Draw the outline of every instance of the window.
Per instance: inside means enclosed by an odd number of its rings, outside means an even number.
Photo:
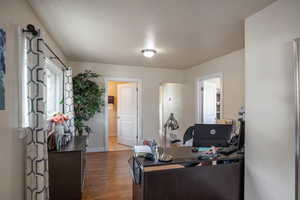
[[[63,104],[61,103],[63,99],[63,73],[62,69],[57,66],[48,59],[46,59],[46,74],[47,94],[47,118],[49,118],[53,116],[53,114],[64,111],[63,110]]]
[[[29,103],[28,99],[29,89],[28,85],[33,83],[30,79],[30,75],[27,68],[28,62],[32,59],[27,54],[30,49],[28,48],[30,47],[28,39],[25,39],[23,35],[20,38],[19,49],[20,47],[20,57],[19,80],[19,106],[20,110],[19,121],[19,128],[25,128],[30,126],[29,121]],[[63,106],[62,102],[63,98],[63,86],[64,88],[63,79],[64,74],[63,69],[54,64],[50,59],[46,58],[45,62],[47,91],[45,91],[46,95],[47,105],[46,104],[47,110],[46,116],[48,120],[55,113],[63,111]]]
[[[19,116],[19,120],[20,128],[24,128],[29,127],[29,115],[28,98],[27,100],[28,94],[28,82],[27,65],[28,61],[27,52],[28,47],[27,40],[23,39],[25,40],[20,39],[20,41],[25,41],[21,43],[20,42],[21,56],[21,66],[23,66],[19,68],[19,89],[20,95],[19,102],[21,114]]]

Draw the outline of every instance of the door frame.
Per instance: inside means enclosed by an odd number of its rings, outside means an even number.
[[[109,125],[108,106],[108,83],[109,81],[124,82],[133,82],[137,83],[138,94],[137,107],[138,105],[137,120],[137,142],[141,141],[143,137],[142,130],[142,80],[140,79],[129,78],[111,77],[104,77],[105,89],[105,95],[104,118],[105,123],[104,140],[104,151],[106,152],[108,151],[108,147],[109,129]]]
[[[299,50],[300,44],[300,38],[298,38],[293,40],[294,63],[294,76],[295,84],[294,88],[295,92],[295,149],[294,147],[295,153],[294,157],[295,159],[295,171],[294,169],[295,177],[295,199],[298,200],[300,199],[300,193],[299,189],[300,181],[300,171],[299,167],[300,167],[299,163],[300,161],[299,155],[300,141],[299,143],[300,135],[299,133],[300,129],[300,116],[299,112],[300,108],[299,100],[300,98],[299,89],[300,79],[299,81],[300,65],[300,48]]]
[[[220,112],[221,110],[220,116],[221,120],[223,117],[224,109],[223,111],[224,105],[224,85],[223,72],[217,72],[219,73],[214,73],[198,77],[195,80],[195,95],[196,93],[195,102],[196,100],[195,105],[196,110],[195,115],[195,123],[201,123],[203,122],[202,111],[202,107],[201,102],[200,104],[202,94],[200,93],[201,85],[200,87],[200,82],[210,79],[215,78],[220,78],[221,96],[221,100],[220,98],[221,104]]]

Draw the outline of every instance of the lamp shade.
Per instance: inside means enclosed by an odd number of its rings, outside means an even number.
[[[174,114],[175,113],[170,113],[170,115],[164,126],[164,128],[170,128],[171,130],[175,130],[179,129],[179,125],[177,120],[175,119]]]

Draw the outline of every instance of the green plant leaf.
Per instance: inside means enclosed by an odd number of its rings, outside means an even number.
[[[84,72],[79,74],[73,78],[73,90],[75,121],[75,128],[81,136],[85,130],[88,134],[92,131],[90,127],[86,125],[86,122],[94,116],[98,112],[102,112],[104,105],[104,98],[103,100],[105,90],[104,87],[99,87],[99,85],[93,81],[100,76],[100,75],[87,70]]]

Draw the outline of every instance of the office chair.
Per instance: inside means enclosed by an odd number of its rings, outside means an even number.
[[[195,128],[195,126],[190,126],[186,131],[183,137],[183,145],[185,145],[187,141],[188,141],[194,138]]]

